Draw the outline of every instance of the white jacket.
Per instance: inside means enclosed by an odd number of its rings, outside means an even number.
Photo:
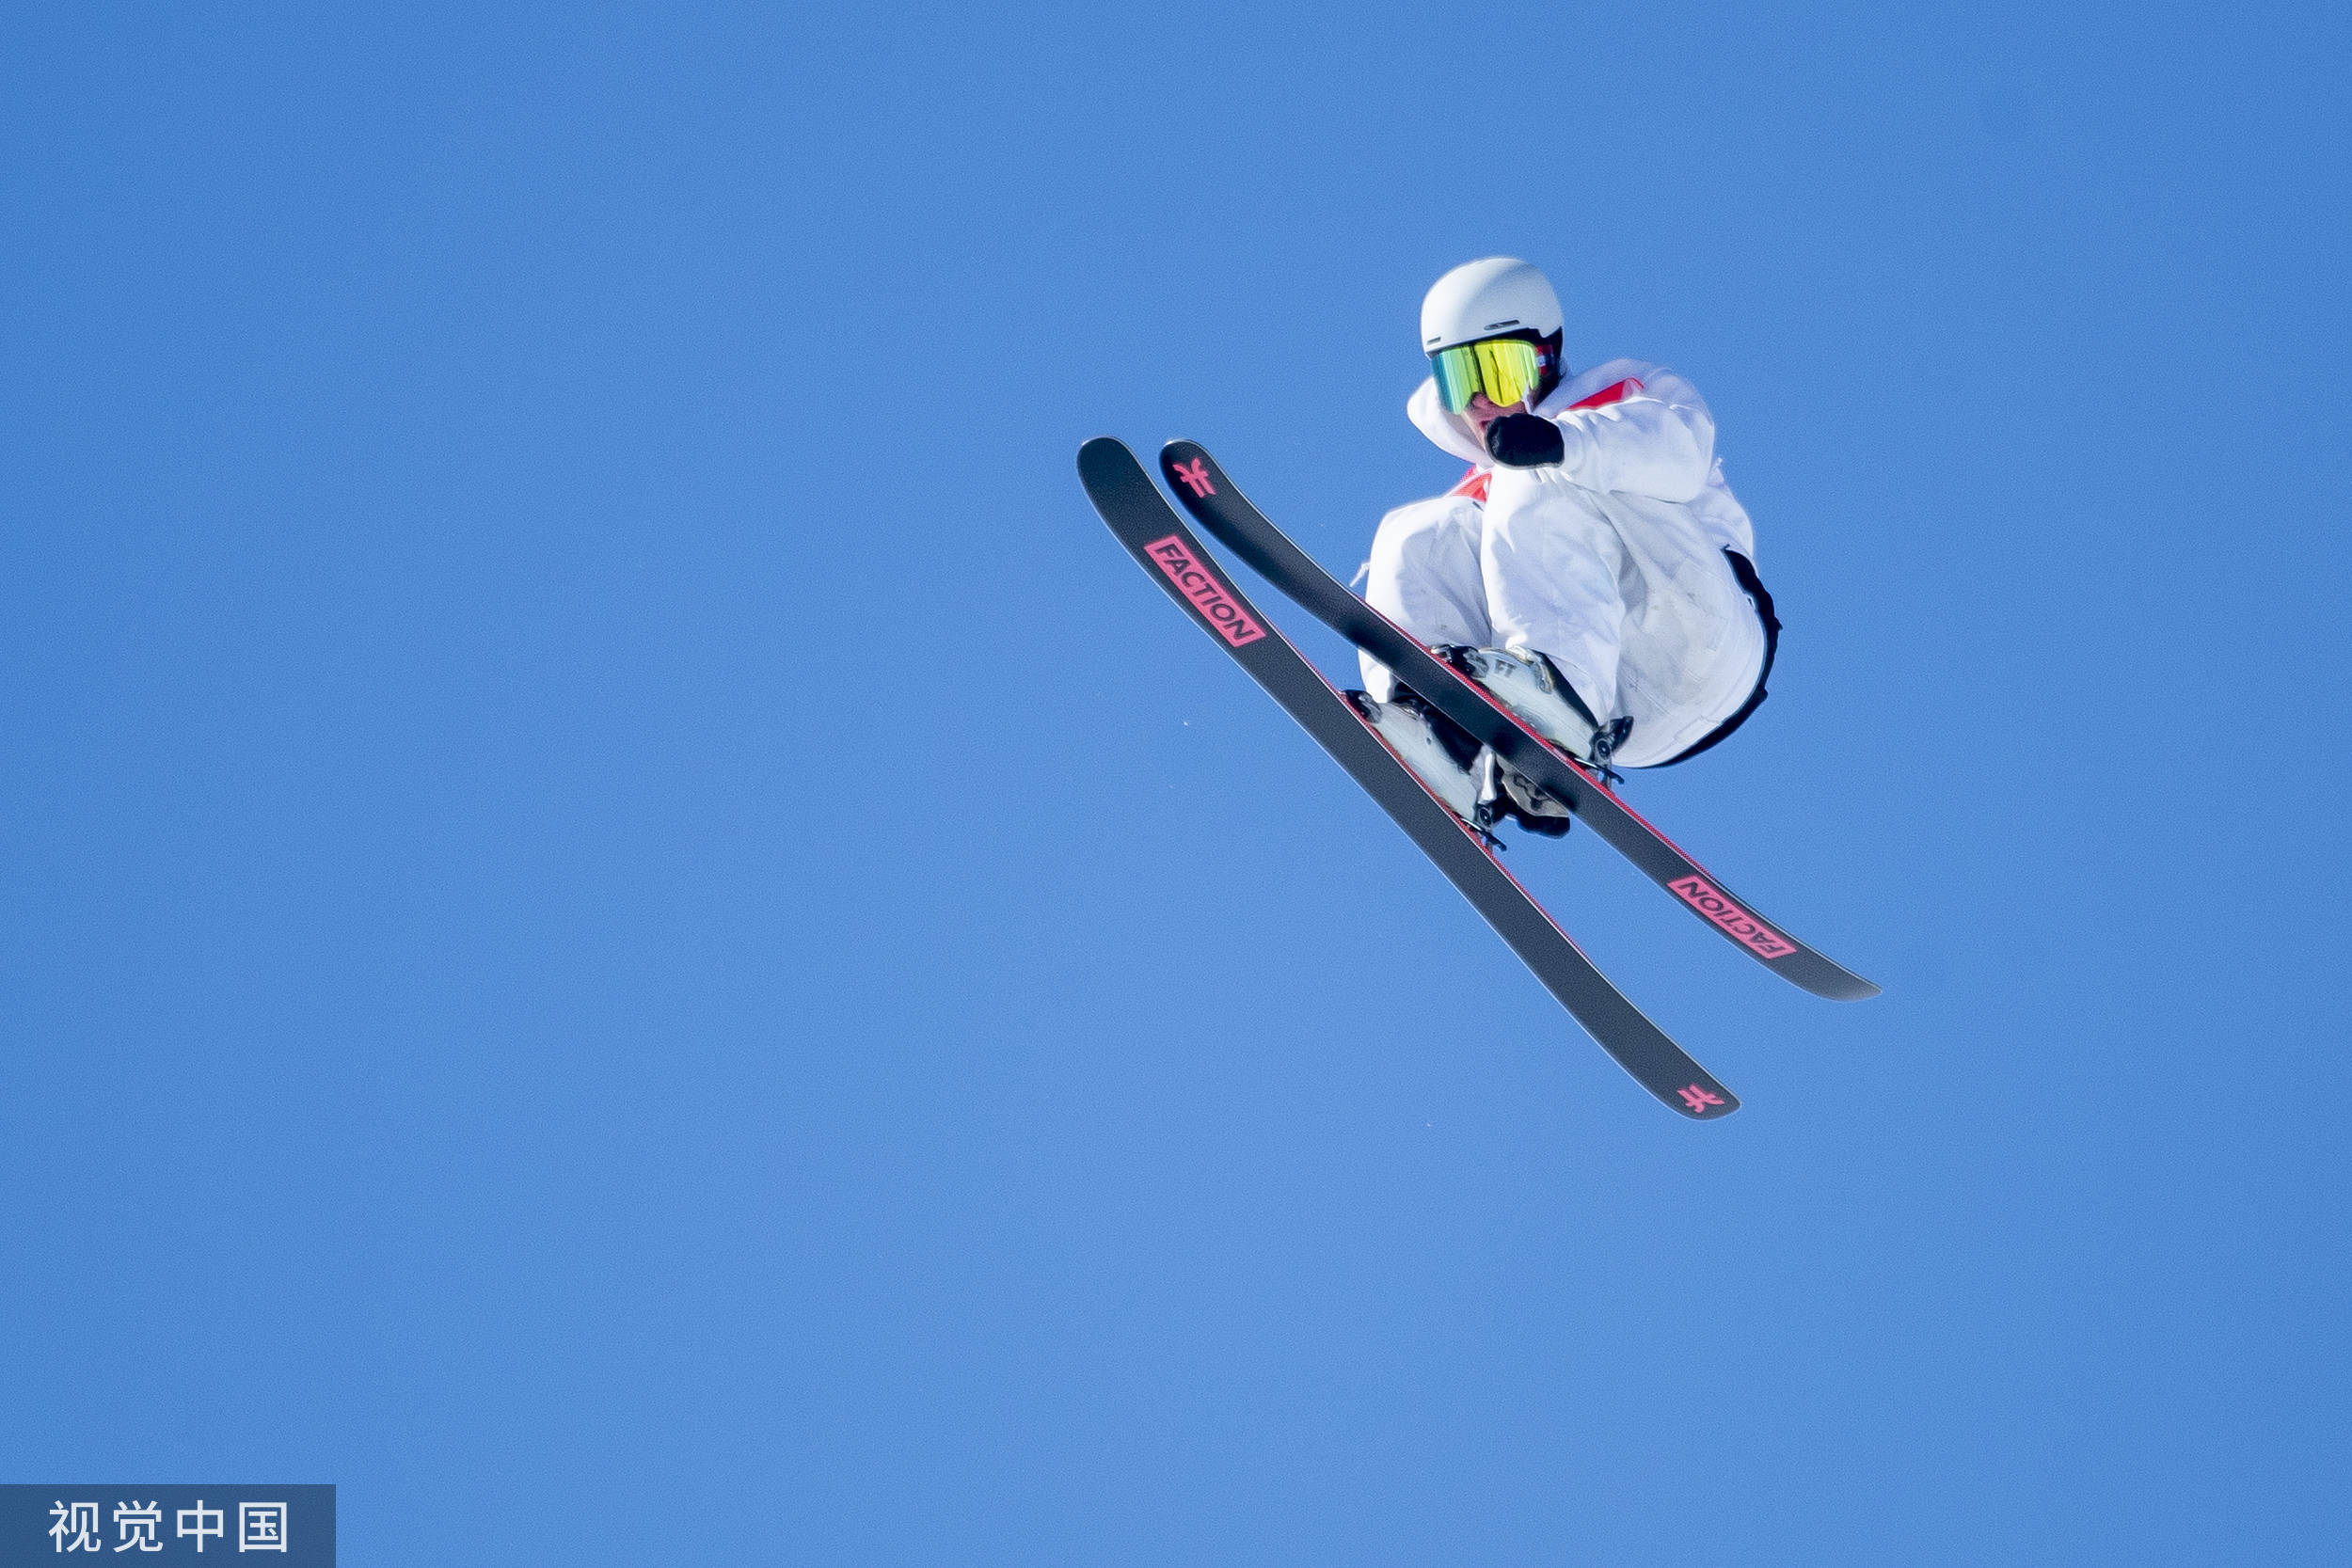
[[[1753,524],[1723,478],[1714,451],[1715,423],[1695,388],[1664,367],[1621,357],[1565,380],[1535,411],[1561,427],[1566,452],[1560,466],[1495,468],[1467,420],[1445,413],[1430,379],[1409,400],[1408,416],[1434,443],[1473,466],[1450,495],[1399,508],[1384,518],[1368,562],[1367,600],[1425,643],[1454,642],[1531,649],[1547,655],[1600,717],[1629,716],[1635,723],[1620,758],[1625,766],[1650,767],[1680,756],[1745,709],[1762,676],[1770,642],[1758,612],[1724,551],[1754,561]],[[1385,700],[1393,677],[1366,657],[1367,689]]]
[[[1693,386],[1665,366],[1619,357],[1565,379],[1534,411],[1561,426],[1566,450],[1563,475],[1589,491],[1622,493],[1683,506],[1716,543],[1756,562],[1752,522],[1725,483],[1714,449],[1715,427],[1711,414]],[[1425,379],[1408,400],[1407,417],[1436,445],[1473,465],[1473,471],[1455,491],[1483,501],[1493,465],[1470,422],[1444,410],[1433,377]]]

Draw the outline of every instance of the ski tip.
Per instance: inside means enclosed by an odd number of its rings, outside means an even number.
[[[1206,499],[1232,490],[1232,483],[1212,455],[1197,442],[1180,438],[1165,443],[1158,458],[1163,480],[1197,515],[1206,516],[1201,508]]]
[[[1113,436],[1099,436],[1084,442],[1077,454],[1076,465],[1082,482],[1091,490],[1097,483],[1109,483],[1122,476],[1141,474],[1141,465],[1124,443]]]

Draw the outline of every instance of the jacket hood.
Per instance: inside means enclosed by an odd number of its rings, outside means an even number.
[[[1439,397],[1435,377],[1426,377],[1407,401],[1407,415],[1415,426],[1431,441],[1444,451],[1474,466],[1486,467],[1491,461],[1468,420],[1446,411]]]

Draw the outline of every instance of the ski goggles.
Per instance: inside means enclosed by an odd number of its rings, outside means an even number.
[[[1475,394],[1483,390],[1493,404],[1506,408],[1524,400],[1539,384],[1542,366],[1538,345],[1522,339],[1495,338],[1444,349],[1430,356],[1439,395],[1448,413],[1463,413]]]

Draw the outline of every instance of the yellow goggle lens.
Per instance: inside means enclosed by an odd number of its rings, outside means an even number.
[[[1505,407],[1521,402],[1536,385],[1538,357],[1534,346],[1521,340],[1494,340],[1471,345],[1477,350],[1481,376],[1491,403]]]
[[[1526,398],[1538,383],[1540,361],[1535,345],[1518,339],[1492,339],[1442,350],[1431,358],[1443,405],[1453,414],[1466,410],[1472,396],[1482,390],[1497,406],[1507,407]]]

